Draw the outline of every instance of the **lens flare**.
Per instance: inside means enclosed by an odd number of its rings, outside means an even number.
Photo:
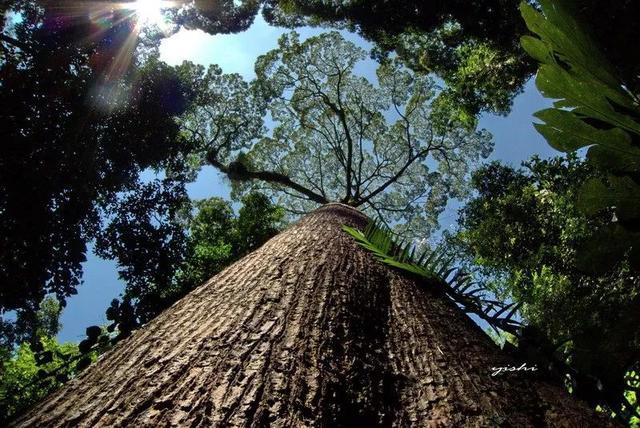
[[[131,4],[131,7],[138,19],[138,22],[143,25],[156,25],[161,26],[164,22],[164,18],[162,13],[163,3],[161,0],[137,0]]]

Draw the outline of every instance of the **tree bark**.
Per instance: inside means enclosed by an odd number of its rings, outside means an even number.
[[[100,360],[12,424],[18,427],[261,426],[427,426],[601,427],[610,424],[560,388],[520,371],[492,377],[492,366],[519,366],[522,362],[510,360],[487,336],[449,300],[379,263],[340,229],[344,223],[361,229],[368,220],[358,210],[339,204],[329,204],[310,214],[186,296],[106,354]]]

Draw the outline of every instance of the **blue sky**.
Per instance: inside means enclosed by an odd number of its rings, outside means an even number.
[[[209,35],[200,31],[181,31],[163,42],[160,49],[161,59],[173,66],[187,60],[204,65],[218,63],[226,73],[239,73],[248,80],[254,77],[253,65],[256,57],[277,46],[277,38],[288,30],[270,27],[259,17],[250,29],[242,33],[231,35]],[[534,112],[549,106],[550,102],[541,96],[531,80],[525,87],[525,91],[516,98],[511,113],[506,117],[483,115],[479,127],[488,129],[494,136],[495,149],[489,160],[499,160],[516,166],[534,154],[546,157],[556,154],[535,130],[532,125]],[[118,280],[115,262],[102,260],[90,254],[84,265],[84,284],[78,288],[78,294],[68,299],[68,304],[61,317],[63,327],[57,338],[62,341],[79,341],[84,337],[85,327],[107,323],[104,313],[111,300],[117,297],[123,289],[123,283]],[[220,176],[212,167],[205,167],[196,181],[188,186],[189,196],[198,199],[214,196],[229,197],[229,189]],[[457,216],[457,204],[452,203],[440,217],[443,227],[454,227]],[[376,63],[370,60],[359,65],[355,72],[374,80]],[[372,46],[356,35],[342,31],[343,36],[367,50]],[[303,28],[297,30],[302,39],[320,33],[319,29]]]

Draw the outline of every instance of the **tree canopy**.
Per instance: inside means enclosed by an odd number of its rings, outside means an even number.
[[[436,226],[438,217],[449,197],[462,197],[465,193],[465,181],[474,163],[488,155],[493,147],[488,132],[469,130],[445,111],[432,109],[432,102],[438,90],[432,79],[411,73],[397,63],[382,65],[377,72],[377,82],[370,82],[354,73],[354,69],[365,56],[364,51],[341,37],[336,31],[300,41],[296,33],[285,35],[279,40],[279,48],[259,57],[256,63],[257,78],[249,84],[236,75],[223,75],[215,65],[205,73],[201,70],[202,81],[197,86],[203,88],[195,109],[184,116],[183,129],[206,153],[206,160],[233,180],[236,194],[256,189],[272,196],[288,211],[300,214],[323,202],[338,201],[362,208],[388,222],[404,221],[405,228],[427,234]],[[265,137],[264,119],[266,111],[272,123],[272,132]],[[226,103],[215,103],[223,97]]]
[[[246,0],[242,1],[197,1],[185,7],[169,12],[175,21],[189,28],[198,28],[210,33],[241,31],[249,27],[260,9],[267,23],[292,28],[304,25],[325,26],[350,30],[377,44],[374,54],[380,60],[394,50],[405,63],[419,72],[434,72],[446,82],[447,89],[440,94],[440,101],[450,109],[456,108],[460,117],[470,124],[474,122],[476,115],[483,111],[505,113],[510,109],[511,101],[534,71],[534,64],[520,49],[518,39],[526,31],[518,11],[519,0],[492,0],[435,2],[413,1],[348,1],[327,3],[315,0]]]
[[[472,124],[480,112],[507,113],[510,109],[512,100],[535,71],[535,64],[520,47],[519,38],[528,32],[518,10],[520,0],[437,1],[367,0],[330,2],[316,0],[262,0],[222,1],[200,0],[175,8],[168,8],[167,13],[177,27],[198,28],[212,34],[242,31],[247,29],[260,11],[268,23],[293,28],[304,25],[329,26],[351,30],[376,44],[374,55],[379,59],[386,57],[391,51],[395,52],[405,64],[417,71],[437,74],[446,84],[446,89],[440,95],[440,102],[458,110],[459,117]],[[609,60],[615,64],[627,87],[638,89],[638,59],[634,49],[625,49],[627,41],[637,39],[639,34],[634,20],[639,11],[637,3],[627,0],[611,5],[593,0],[579,1],[563,2],[581,22],[586,24]],[[537,5],[538,2],[526,0],[527,4]]]
[[[0,157],[0,312],[19,309],[34,314],[45,295],[54,293],[64,306],[66,296],[74,295],[81,281],[81,265],[86,259],[86,243],[95,237],[109,211],[117,210],[119,193],[140,186],[140,172],[150,168],[167,170],[176,178],[187,173],[184,142],[178,138],[179,128],[174,117],[184,111],[192,95],[190,86],[169,67],[151,57],[141,58],[134,68],[135,24],[116,10],[98,20],[91,13],[65,14],[66,9],[52,7],[50,3],[16,2],[11,9],[21,17],[4,23],[2,42],[0,65],[0,93],[5,101],[0,108],[3,148]]]

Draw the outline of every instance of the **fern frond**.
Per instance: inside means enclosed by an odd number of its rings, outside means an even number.
[[[416,246],[402,240],[399,244],[395,242],[393,231],[378,221],[368,223],[362,232],[348,226],[343,226],[343,230],[353,237],[360,246],[371,252],[376,259],[387,265],[429,280],[439,286],[444,293],[467,313],[473,313],[485,321],[496,331],[502,330],[515,335],[522,325],[513,319],[521,305],[509,304],[495,300],[489,300],[484,297],[489,290],[484,284],[474,280],[473,274],[455,266],[455,257],[447,254],[445,248],[430,249],[426,247],[416,261],[415,257],[417,250]]]

